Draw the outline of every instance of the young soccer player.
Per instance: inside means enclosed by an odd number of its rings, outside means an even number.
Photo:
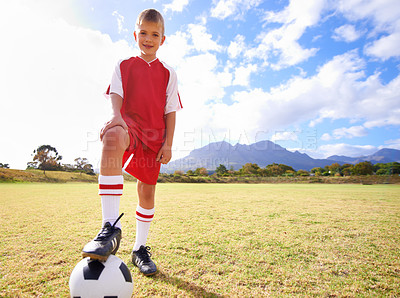
[[[177,86],[177,77],[175,71],[156,57],[156,53],[165,40],[164,31],[164,21],[162,16],[157,10],[149,9],[139,14],[136,24],[134,38],[140,48],[140,55],[120,61],[115,68],[110,85],[107,91],[112,104],[113,116],[101,130],[100,135],[103,145],[99,181],[99,193],[101,197],[102,209],[103,227],[95,238],[82,249],[82,256],[105,261],[109,255],[117,252],[121,238],[121,228],[119,210],[120,197],[123,191],[123,180],[122,171],[124,166],[125,171],[138,179],[137,185],[138,203],[136,210],[136,240],[132,252],[132,261],[144,275],[154,275],[158,269],[150,257],[150,247],[146,246],[147,237],[149,232],[150,224],[154,216],[155,189],[161,164],[167,164],[171,158],[171,149],[174,135],[176,111],[182,109]]]

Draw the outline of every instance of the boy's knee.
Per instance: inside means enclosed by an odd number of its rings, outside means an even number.
[[[143,182],[139,180],[138,181],[138,188],[139,192],[145,195],[153,195],[155,191],[156,186],[155,185],[151,185]]]
[[[127,131],[120,126],[114,126],[116,127],[109,128],[105,133],[103,139],[103,143],[105,147],[109,147],[109,149],[111,149],[118,150],[116,149],[125,150],[129,145],[129,137]]]

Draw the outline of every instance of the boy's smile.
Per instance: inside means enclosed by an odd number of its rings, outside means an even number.
[[[134,37],[136,42],[137,42],[141,52],[140,56],[146,61],[150,62],[156,59],[156,54],[159,48],[165,41],[165,37],[163,34],[162,25],[158,23],[146,21],[142,21],[141,25],[138,25],[137,29],[134,33]]]

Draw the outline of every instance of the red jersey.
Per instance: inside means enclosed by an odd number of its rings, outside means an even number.
[[[165,138],[165,115],[172,112],[180,110],[182,107],[178,91],[176,74],[173,69],[158,59],[148,62],[139,57],[131,57],[118,63],[113,74],[111,83],[106,94],[116,93],[123,98],[123,104],[121,110],[121,114],[129,128],[141,142],[155,152],[158,152]]]

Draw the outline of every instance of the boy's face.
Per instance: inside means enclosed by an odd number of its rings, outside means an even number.
[[[134,32],[134,36],[135,40],[138,44],[141,52],[141,57],[148,62],[150,62],[156,58],[156,53],[159,48],[165,41],[165,37],[162,33],[162,25],[154,22],[142,21],[142,23],[137,26],[137,30]]]

